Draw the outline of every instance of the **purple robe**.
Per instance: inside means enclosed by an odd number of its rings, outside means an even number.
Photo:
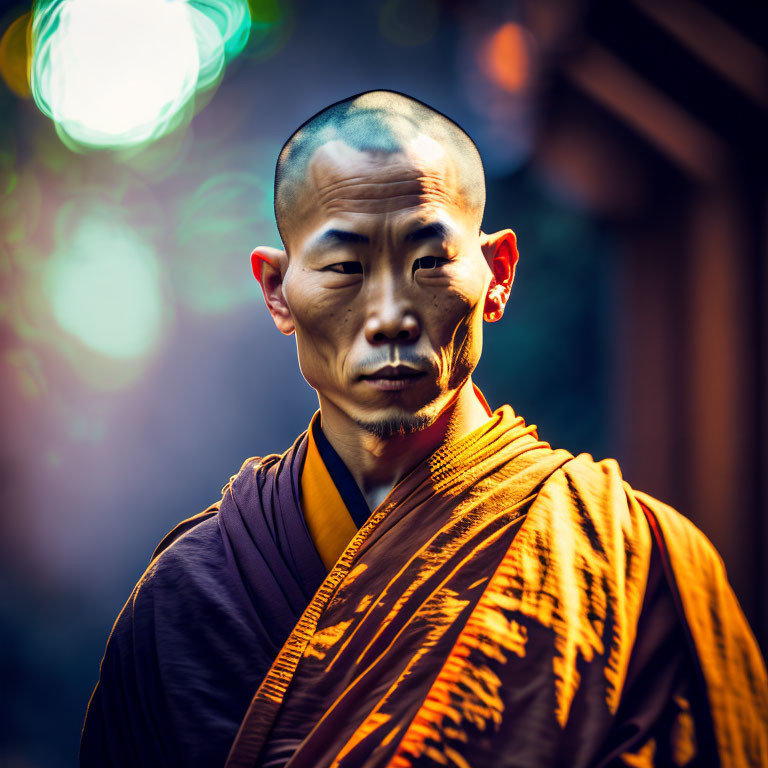
[[[158,766],[212,767],[223,764],[249,702],[277,653],[327,573],[310,537],[299,506],[300,473],[307,447],[306,431],[285,454],[266,457],[255,474],[252,468],[257,459],[249,459],[225,487],[222,500],[176,527],[158,546],[149,565],[119,615],[108,640],[98,682],[89,703],[81,740],[80,763],[83,768]]]

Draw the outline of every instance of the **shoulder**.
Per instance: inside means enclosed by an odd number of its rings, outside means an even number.
[[[588,453],[582,453],[562,465],[560,476],[551,479],[566,485],[569,493],[577,503],[586,506],[593,512],[598,511],[614,519],[618,517],[626,520],[645,518],[650,526],[657,523],[666,545],[676,549],[675,555],[697,563],[699,568],[706,566],[706,570],[713,572],[724,570],[722,558],[708,537],[688,518],[676,509],[645,492],[635,489],[624,479],[618,462],[612,457],[597,461]]]
[[[156,549],[148,566],[137,585],[134,597],[160,587],[179,587],[182,580],[198,581],[207,572],[219,564],[224,556],[222,534],[218,523],[218,508],[209,514],[196,516],[179,524],[167,535]]]
[[[158,569],[160,556],[173,550],[173,554],[166,555],[162,560],[163,566],[177,563],[188,556],[195,560],[195,550],[209,548],[220,535],[218,527],[218,513],[226,496],[234,486],[241,485],[253,476],[253,469],[264,461],[259,457],[250,457],[243,462],[239,471],[231,476],[221,490],[221,498],[202,511],[180,522],[165,535],[154,550],[150,562],[149,573],[153,573]]]
[[[239,471],[233,475],[221,490],[221,498],[197,514],[178,523],[161,540],[153,552],[148,566],[137,583],[126,605],[135,608],[141,603],[151,602],[168,591],[173,592],[173,599],[178,600],[201,590],[196,588],[210,586],[218,580],[226,566],[226,546],[219,518],[220,511],[227,494],[250,475],[255,465],[261,461],[260,457],[252,457],[244,461]]]
[[[239,471],[224,488],[222,500],[177,525],[163,539],[118,616],[110,634],[86,720],[83,740],[86,754],[96,755],[108,740],[117,765],[165,765],[150,749],[157,745],[173,765],[221,765],[237,726],[240,714],[279,647],[264,626],[239,566],[232,556],[232,542],[221,524],[220,513],[228,504],[225,495],[238,480]],[[132,750],[147,757],[136,758]],[[97,757],[87,764],[100,764]]]
[[[239,623],[238,613],[242,614],[241,580],[228,555],[228,542],[219,520],[220,501],[202,512],[178,524],[161,541],[118,616],[110,635],[108,646],[121,656],[148,653],[166,657],[171,648],[175,657],[198,655],[209,634],[208,628],[215,626],[226,627],[234,622]]]
[[[591,495],[604,496],[607,490],[611,488],[623,490],[624,482],[622,473],[618,462],[611,457],[596,461],[590,453],[582,452],[562,465],[562,471],[570,486],[577,492],[586,496]]]
[[[183,634],[183,627],[192,625],[209,614],[211,598],[216,596],[215,584],[224,562],[224,549],[215,514],[199,521],[158,550],[137,582],[117,618],[110,634],[107,650],[120,655],[142,653],[166,643],[170,635]],[[169,538],[175,529],[163,541]]]
[[[703,531],[691,520],[674,508],[647,493],[633,489],[633,496],[650,517],[651,524],[656,525],[663,539],[665,548],[676,570],[681,576],[683,571],[688,574],[705,572],[714,579],[726,579],[726,571],[724,561],[715,546]]]
[[[588,504],[591,510],[599,510],[613,518],[617,516],[626,520],[646,518],[642,528],[650,530],[655,527],[662,536],[664,545],[679,573],[685,568],[689,574],[698,573],[715,579],[725,577],[725,567],[721,556],[706,534],[691,520],[675,508],[647,493],[634,488],[624,479],[619,465],[616,460],[610,458],[597,461],[588,453],[582,453],[562,466],[562,472],[569,489],[582,503]]]
[[[547,480],[541,490],[549,496],[556,496],[561,506],[572,509],[579,518],[590,518],[610,526],[618,524],[635,526],[644,516],[639,505],[633,502],[631,489],[624,479],[618,462],[611,458],[596,460],[588,453],[580,453],[562,464]]]
[[[768,753],[768,740],[765,736],[768,719],[768,676],[759,646],[728,578],[723,558],[709,539],[693,522],[672,507],[641,491],[633,491],[634,497],[647,511],[651,525],[656,527],[662,538],[662,547],[671,567],[674,589],[680,600],[685,623],[691,635],[706,685],[723,764],[753,764]]]

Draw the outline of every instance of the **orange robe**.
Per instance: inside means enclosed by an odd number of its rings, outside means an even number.
[[[655,535],[703,685],[702,696],[714,727],[713,764],[743,766],[768,764],[768,685],[764,662],[725,575],[722,561],[706,537],[678,512],[625,484],[615,462],[553,449],[505,405],[480,429],[437,450],[398,484],[347,545],[291,633],[254,696],[231,751],[227,766],[260,766],[276,723],[309,723],[304,737],[287,764],[292,768],[331,766],[389,766],[602,765],[622,696],[646,587]],[[620,764],[653,765],[654,744],[647,743]],[[690,755],[678,754],[674,763],[682,766]]]

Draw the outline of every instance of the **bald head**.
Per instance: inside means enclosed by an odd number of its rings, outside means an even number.
[[[375,160],[377,156],[406,155],[415,162],[444,167],[445,172],[456,179],[455,188],[463,200],[456,202],[469,211],[479,230],[485,202],[485,186],[482,162],[473,141],[457,124],[430,107],[410,97],[391,91],[378,90],[360,94],[327,107],[298,128],[285,144],[278,158],[275,179],[275,211],[278,228],[285,244],[295,220],[306,214],[307,194],[313,186],[307,183],[311,164],[318,154],[331,154],[335,157],[365,156]]]

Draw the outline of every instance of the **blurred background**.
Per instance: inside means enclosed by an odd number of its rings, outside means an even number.
[[[487,168],[488,200],[483,229],[515,228],[522,257],[504,322],[489,326],[476,380],[494,408],[508,402],[555,447],[617,459],[628,482],[677,508],[708,534],[725,561],[730,581],[765,652],[768,635],[768,525],[768,255],[766,161],[768,94],[765,15],[761,4],[703,0],[634,0],[630,2],[387,0],[376,2],[248,0],[58,0],[54,3],[5,5],[0,22],[0,272],[2,420],[0,538],[0,765],[18,768],[75,765],[80,728],[112,623],[163,535],[177,522],[209,506],[246,457],[286,450],[317,408],[316,396],[299,375],[294,340],[276,332],[250,271],[249,253],[257,244],[280,245],[272,214],[272,174],[279,146],[300,123],[328,104],[369,88],[390,88],[418,97],[459,122],[477,142]]]

